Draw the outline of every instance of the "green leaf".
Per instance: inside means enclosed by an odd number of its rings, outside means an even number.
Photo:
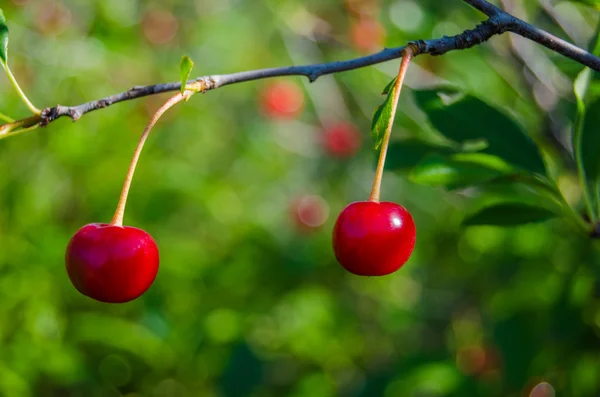
[[[0,9],[0,60],[5,66],[7,62],[8,50],[8,29],[4,15],[2,9]]]
[[[390,142],[386,159],[385,168],[387,170],[403,170],[414,167],[429,155],[437,154],[445,156],[453,154],[456,152],[451,148],[433,144],[417,139],[409,139],[405,140],[395,141]]]
[[[181,89],[181,93],[182,95],[185,91],[186,84],[192,69],[194,65],[194,63],[188,56],[184,56],[181,58],[180,65],[180,73]]]
[[[600,184],[600,99],[596,99],[594,102],[582,108],[583,104],[578,104],[578,118],[582,124],[577,128],[581,128],[579,138],[577,139],[578,134],[575,132],[574,146],[580,163],[581,181],[584,185],[584,194],[590,208],[592,220],[597,221],[596,207],[600,205],[600,194],[597,189]]]
[[[596,154],[600,148],[600,138],[597,133],[597,129],[600,125],[600,115],[597,114],[600,109],[600,95],[598,95],[598,77],[588,68],[584,68],[577,77],[574,83],[574,90],[577,107],[572,137],[573,150],[588,215],[592,223],[596,223],[600,215],[600,159]],[[599,23],[594,40],[589,44],[590,51],[596,55],[600,54],[600,25]]]
[[[376,150],[380,147],[392,115],[392,110],[394,105],[393,100],[395,93],[395,86],[390,83],[384,91],[387,90],[387,96],[382,105],[377,108],[372,119],[371,130],[371,135],[374,142],[374,149]],[[389,88],[391,84],[391,89]]]
[[[416,91],[416,97],[417,103],[428,116],[433,126],[446,137],[460,144],[470,141],[485,139],[488,145],[482,152],[498,156],[520,168],[534,173],[545,174],[546,170],[541,156],[534,142],[526,135],[515,121],[495,108],[472,96],[463,94],[452,88],[445,89]]]
[[[437,186],[445,186],[451,188],[455,188],[481,184],[515,172],[516,170],[500,158],[482,153],[465,153],[455,155],[448,158],[438,155],[429,155],[413,168],[409,176],[410,180],[416,183]]]
[[[581,158],[586,177],[591,181],[600,181],[600,99],[598,99],[586,107],[581,134]]]
[[[463,225],[469,226],[480,225],[511,226],[516,226],[529,223],[542,222],[558,217],[558,214],[543,207],[521,203],[499,203],[485,208],[469,216],[463,221]]]
[[[397,77],[395,77],[387,84],[382,93],[382,95],[388,95],[394,86],[397,80]]]

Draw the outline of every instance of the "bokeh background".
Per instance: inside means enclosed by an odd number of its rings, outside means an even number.
[[[144,126],[165,95],[123,103],[87,115],[76,123],[63,118],[42,129],[0,142],[0,395],[8,397],[59,396],[307,396],[554,396],[600,396],[600,248],[560,220],[513,228],[463,227],[459,224],[480,197],[478,190],[451,191],[413,184],[401,172],[385,174],[382,199],[401,203],[412,212],[418,227],[417,247],[411,259],[398,273],[377,279],[350,275],[335,262],[330,235],[337,215],[349,202],[367,199],[375,163],[369,135],[370,116],[382,100],[381,90],[397,70],[397,61],[320,79],[313,84],[299,78],[259,81],[230,86],[196,97],[170,111],[158,124],[145,147],[130,196],[124,223],[145,229],[155,237],[161,251],[161,268],[154,286],[139,300],[121,305],[101,304],[81,295],[71,286],[64,269],[64,248],[75,231],[86,223],[110,221],[134,146]],[[480,22],[483,17],[460,1],[418,0],[194,0],[141,1],[1,0],[10,30],[9,65],[34,103],[39,107],[82,103],[140,85],[178,80],[179,58],[186,53],[196,62],[192,76],[346,59],[415,40],[455,34]],[[514,36],[503,35],[478,48],[437,57],[420,56],[410,70],[394,132],[394,139],[435,135],[413,98],[413,90],[446,81],[462,88],[511,115],[538,141],[565,196],[575,207],[582,201],[567,144],[574,113],[572,82],[583,67]],[[599,16],[593,8],[576,2],[541,0],[504,0],[502,5],[521,17],[585,48],[593,37]],[[0,111],[17,119],[28,113],[4,77],[0,77]],[[471,121],[485,130],[487,121],[471,113]]]

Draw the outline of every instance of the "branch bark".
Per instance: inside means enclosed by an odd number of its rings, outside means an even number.
[[[526,22],[504,11],[485,0],[462,0],[467,4],[487,15],[488,19],[471,29],[454,36],[427,40],[419,40],[411,44],[416,48],[414,56],[422,54],[441,55],[450,51],[467,49],[483,43],[495,35],[511,32],[529,39],[596,71],[600,72],[600,58],[572,44]],[[200,86],[202,92],[233,84],[249,81],[282,76],[306,76],[312,83],[321,76],[362,68],[402,57],[405,46],[381,50],[377,53],[363,57],[342,61],[309,65],[261,69],[221,75],[204,76],[187,82]],[[171,83],[143,86],[136,86],[127,91],[75,106],[66,106],[58,105],[44,109],[40,116],[33,116],[0,126],[0,139],[17,133],[24,128],[33,128],[37,125],[42,127],[63,116],[68,116],[75,122],[86,113],[107,107],[117,103],[150,95],[179,90],[181,86],[180,81]]]

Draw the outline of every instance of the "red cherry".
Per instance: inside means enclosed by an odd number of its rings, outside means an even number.
[[[337,259],[344,268],[353,274],[367,276],[381,276],[395,272],[408,260],[413,250],[416,239],[416,231],[415,224],[411,215],[405,208],[395,203],[367,201],[350,203],[340,214],[336,222],[333,233],[333,247]]]
[[[163,10],[150,10],[143,17],[142,24],[143,32],[146,38],[151,44],[158,45],[163,45],[170,42],[177,34],[179,27],[178,21],[171,12]]]
[[[296,84],[285,81],[280,81],[268,85],[262,94],[261,104],[263,112],[267,117],[277,119],[291,119],[295,117],[302,111],[304,103],[304,95],[302,91]]]
[[[330,156],[340,158],[346,158],[351,157],[357,152],[361,145],[361,135],[354,125],[344,122],[339,122],[325,129],[323,136],[323,144],[326,151]]]
[[[159,253],[155,242],[149,234],[142,230],[134,227],[113,226],[106,224],[88,224],[77,231],[68,244],[66,255],[66,269],[71,282],[79,292],[91,298],[102,302],[113,303],[122,303],[130,301],[140,296],[151,286],[157,274],[159,265]]]
[[[350,38],[355,48],[362,53],[369,53],[378,50],[382,48],[385,40],[386,32],[380,22],[369,17],[362,17],[351,25]]]

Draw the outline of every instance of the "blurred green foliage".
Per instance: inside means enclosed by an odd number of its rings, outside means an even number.
[[[262,111],[259,98],[269,81],[248,82],[196,96],[166,114],[152,133],[136,173],[124,223],[143,228],[155,237],[161,251],[161,268],[155,284],[142,298],[124,305],[100,304],[76,293],[64,271],[64,251],[69,238],[83,224],[110,220],[131,154],[146,121],[165,96],[140,99],[88,114],[75,124],[63,118],[42,129],[0,142],[0,396],[258,396],[527,396],[538,383],[535,394],[554,389],[560,396],[597,396],[600,392],[600,247],[559,220],[513,228],[463,227],[460,223],[482,205],[518,191],[502,184],[449,192],[412,183],[402,172],[385,174],[381,198],[401,203],[413,213],[418,229],[417,247],[410,261],[396,274],[381,278],[361,278],[345,273],[334,259],[329,238],[336,214],[349,202],[367,199],[373,173],[369,128],[373,112],[382,101],[380,93],[398,68],[394,62],[323,78],[312,84],[293,77],[305,90],[305,112],[296,120],[273,120]],[[178,80],[178,62],[185,53],[196,62],[192,76],[351,58],[381,45],[399,46],[410,40],[457,34],[483,18],[460,1],[419,0],[345,1],[254,0],[138,1],[14,0],[2,2],[11,37],[11,67],[30,99],[39,106],[82,103],[139,85]],[[443,143],[410,91],[447,82],[507,114],[540,146],[547,168],[571,205],[584,209],[573,162],[563,146],[576,115],[572,83],[582,67],[519,38],[502,36],[481,47],[437,57],[419,56],[410,69],[392,137],[417,144],[409,159],[391,151],[390,162],[410,167]],[[515,14],[585,48],[593,37],[599,13],[579,3],[522,2]],[[328,124],[350,121],[364,131],[362,151],[350,159],[340,160],[324,152],[321,137]],[[327,202],[329,216],[321,228],[300,228],[293,203],[304,195],[319,195]],[[28,114],[6,79],[0,78],[0,111],[16,119]],[[468,108],[469,132],[494,127],[486,115]],[[502,150],[516,155],[530,148],[508,137]],[[541,167],[537,158],[526,156],[534,167]]]

